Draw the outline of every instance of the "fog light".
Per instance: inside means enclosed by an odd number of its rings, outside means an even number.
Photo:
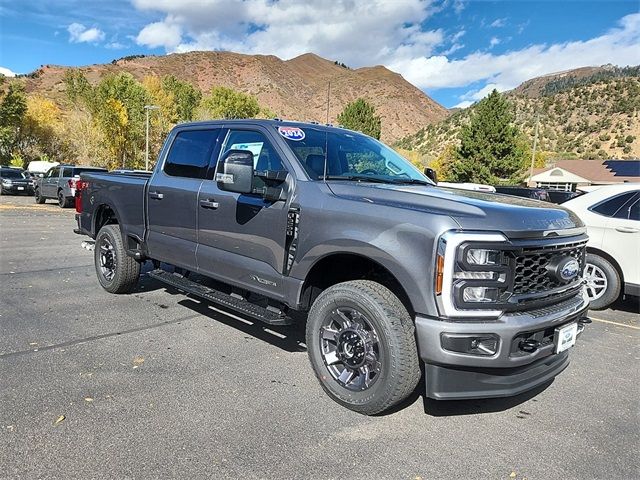
[[[496,354],[499,344],[499,339],[497,335],[493,334],[481,335],[441,333],[441,344],[443,349],[454,352],[482,356],[491,356]]]

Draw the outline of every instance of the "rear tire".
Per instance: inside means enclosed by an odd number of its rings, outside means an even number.
[[[622,284],[620,276],[617,270],[608,260],[596,254],[588,253],[586,257],[586,264],[584,272],[584,277],[587,283],[587,291],[590,301],[590,309],[595,310],[601,310],[605,309],[619,298]]]
[[[139,278],[141,266],[137,261],[127,255],[124,246],[120,229],[117,224],[112,224],[103,226],[97,235],[94,250],[94,261],[97,277],[102,287],[107,291],[115,294],[130,293],[136,286]]]
[[[337,284],[325,290],[314,302],[307,319],[306,340],[309,358],[315,373],[323,389],[333,400],[351,410],[368,415],[378,414],[402,402],[415,390],[421,375],[414,334],[414,324],[405,307],[395,295],[385,287],[373,281],[358,280]]]
[[[36,188],[34,193],[35,201],[38,204],[44,204],[46,200],[46,198],[42,197],[40,193],[40,189],[38,188]]]

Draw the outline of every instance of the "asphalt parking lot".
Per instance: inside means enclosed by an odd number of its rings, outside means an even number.
[[[640,317],[633,302],[622,303],[613,310],[591,313],[595,319],[573,349],[571,366],[550,385],[512,399],[438,403],[417,394],[399,410],[383,416],[365,417],[338,406],[323,393],[308,364],[302,327],[271,328],[227,315],[193,298],[169,290],[145,275],[134,295],[111,296],[100,288],[93,270],[92,253],[79,248],[83,237],[75,236],[73,209],[60,210],[53,202],[37,206],[31,197],[0,197],[0,478],[385,478],[396,479],[467,478],[541,479],[639,478],[640,474],[640,372]]]

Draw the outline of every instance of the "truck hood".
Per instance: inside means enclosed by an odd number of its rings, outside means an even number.
[[[519,236],[525,231],[529,234],[533,231],[548,232],[583,227],[581,220],[572,212],[558,205],[530,199],[512,196],[431,186],[336,181],[328,183],[329,188],[338,197],[376,205],[382,205],[434,214],[447,215],[454,219],[464,230],[499,230],[512,237]]]

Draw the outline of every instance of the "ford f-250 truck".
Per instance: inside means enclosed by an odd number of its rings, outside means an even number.
[[[306,343],[310,362],[322,387],[336,402],[363,414],[376,414],[401,402],[417,387],[423,363],[427,396],[436,399],[460,399],[511,396],[550,381],[569,364],[569,350],[587,322],[588,300],[581,281],[587,239],[583,225],[574,214],[558,206],[527,199],[439,187],[393,150],[363,134],[332,126],[272,120],[245,120],[181,124],[171,131],[161,151],[153,173],[82,174],[76,200],[78,233],[95,238],[95,267],[100,285],[111,293],[127,293],[136,287],[142,262],[152,261],[155,267],[148,275],[173,287],[270,324],[283,325],[293,322],[289,310],[306,312]]]

